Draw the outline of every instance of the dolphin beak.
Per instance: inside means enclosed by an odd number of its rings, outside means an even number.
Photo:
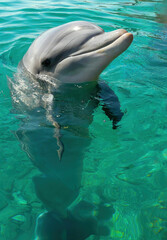
[[[98,54],[102,53],[106,54],[106,58],[111,62],[112,61],[122,53],[129,47],[133,40],[133,35],[124,30],[122,30],[118,33],[122,33],[119,37],[115,39],[109,44],[108,45],[97,50],[96,49],[96,54]]]
[[[105,53],[109,55],[111,57],[112,55],[113,59],[110,60],[112,60],[115,58],[128,48],[131,43],[133,39],[133,35],[125,30],[123,29],[119,29],[114,31],[109,32],[105,32],[96,36],[93,37],[84,44],[81,49],[71,55],[72,56],[78,56],[83,54],[94,53],[94,54]]]
[[[133,40],[133,35],[125,30],[124,29],[121,29],[114,31],[100,34],[93,37],[84,44],[81,49],[71,55],[59,63],[56,68],[57,78],[59,79],[61,76],[63,79],[62,73],[68,73],[69,76],[74,76],[73,78],[74,82],[84,82],[84,76],[89,80],[87,81],[92,81],[97,80],[102,71],[117,57],[122,53],[129,47]],[[85,75],[80,73],[83,73],[82,69],[86,69],[85,71]]]

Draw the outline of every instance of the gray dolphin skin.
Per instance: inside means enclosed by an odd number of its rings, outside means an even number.
[[[94,204],[79,196],[81,188],[81,182],[83,167],[84,154],[87,150],[91,141],[89,134],[89,126],[92,122],[95,109],[99,106],[109,118],[113,129],[117,129],[119,123],[123,115],[118,98],[105,82],[98,79],[99,75],[112,61],[129,47],[133,39],[133,35],[122,29],[109,32],[104,32],[102,28],[90,22],[76,21],[57,27],[48,30],[39,36],[31,45],[21,61],[14,79],[9,81],[9,85],[13,102],[16,113],[23,113],[26,117],[22,119],[22,124],[16,132],[16,136],[20,142],[23,149],[27,154],[35,167],[39,170],[39,174],[33,177],[33,181],[37,196],[44,205],[47,211],[43,213],[37,218],[35,234],[35,240],[82,240],[87,239],[90,235],[103,236],[110,234],[109,229],[103,225],[104,221],[94,215],[95,210],[98,213],[100,206]],[[112,214],[113,210],[108,207],[107,212]],[[105,206],[104,198],[100,204]]]
[[[121,29],[105,33],[103,29],[92,23],[81,21],[77,21],[62,25],[62,26],[50,29],[38,37],[32,44],[23,58],[23,64],[29,72],[35,75],[37,74],[42,75],[42,74],[51,76],[59,80],[64,83],[82,83],[97,80],[100,74],[114,59],[128,48],[132,41],[133,35],[125,30]]]

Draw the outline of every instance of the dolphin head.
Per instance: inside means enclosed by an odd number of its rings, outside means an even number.
[[[30,73],[39,77],[43,75],[57,79],[64,83],[82,83],[97,80],[100,74],[112,61],[129,47],[133,39],[133,35],[125,30],[121,29],[109,32],[106,32],[101,28],[93,23],[81,21],[68,23],[61,26],[49,29],[37,38],[32,44],[23,58],[23,64]]]

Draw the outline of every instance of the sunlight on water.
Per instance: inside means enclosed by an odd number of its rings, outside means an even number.
[[[36,195],[32,179],[40,174],[40,170],[32,163],[27,155],[26,144],[21,146],[18,139],[27,137],[23,130],[25,130],[23,124],[27,117],[25,112],[18,113],[13,110],[7,78],[12,78],[17,71],[17,65],[34,39],[45,30],[72,21],[81,20],[93,22],[107,31],[123,28],[134,34],[134,40],[130,48],[105,69],[101,76],[109,85],[118,97],[124,114],[120,123],[120,127],[114,130],[111,122],[104,113],[101,106],[95,109],[93,115],[93,121],[89,126],[89,144],[78,136],[77,141],[87,147],[84,151],[84,168],[82,176],[82,185],[78,198],[90,202],[93,206],[93,216],[99,219],[100,224],[107,226],[109,233],[105,236],[89,236],[88,240],[115,240],[119,239],[126,240],[167,240],[167,125],[167,51],[167,36],[166,17],[167,7],[165,1],[157,0],[120,0],[116,1],[92,0],[38,1],[8,1],[0,1],[0,132],[0,240],[27,240],[34,239],[35,224],[38,216],[45,211],[45,206]],[[33,127],[39,134],[39,139],[45,139],[46,122],[37,127],[35,120]],[[74,138],[72,150],[77,153],[78,147]],[[54,186],[51,193],[47,192],[52,197]],[[43,150],[38,158],[42,157]],[[22,133],[19,129],[22,125]]]

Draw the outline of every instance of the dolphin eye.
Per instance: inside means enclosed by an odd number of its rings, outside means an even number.
[[[51,60],[47,58],[46,60],[45,58],[44,62],[43,60],[41,64],[42,64],[42,66],[46,67],[50,66],[51,62]]]

